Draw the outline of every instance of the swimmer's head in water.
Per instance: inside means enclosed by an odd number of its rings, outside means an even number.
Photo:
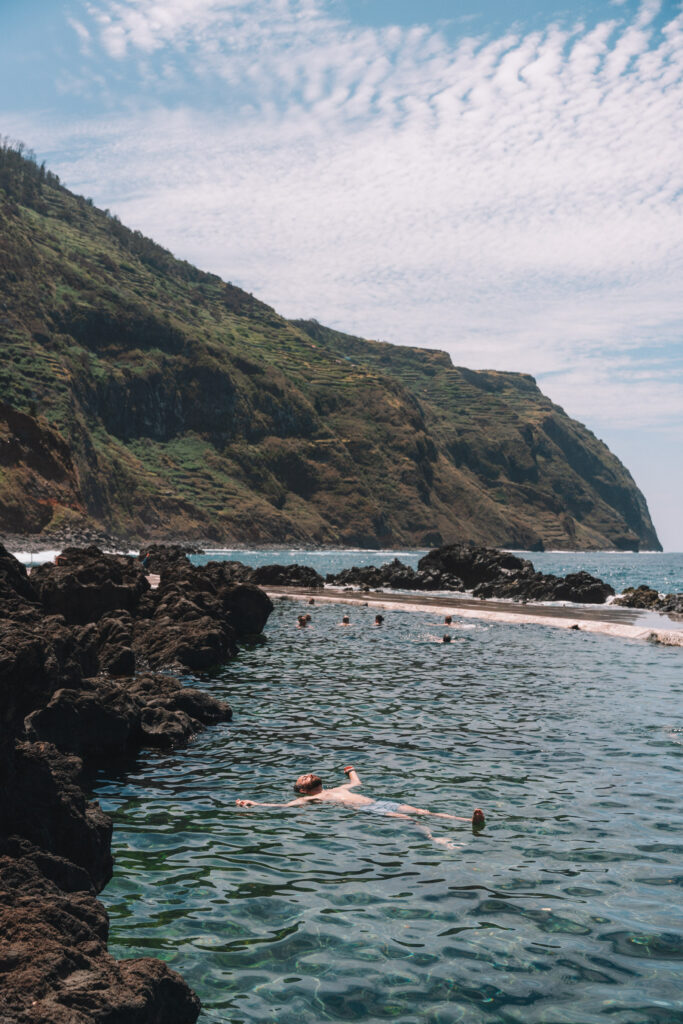
[[[380,625],[384,622],[384,618],[381,614],[377,614],[375,617],[375,624]]]
[[[304,616],[303,617],[307,623],[312,621],[312,616],[309,614],[307,614]]]
[[[349,624],[350,621],[349,616],[345,616],[347,615],[343,616],[342,621],[343,624]]]
[[[306,795],[314,794],[323,788],[320,777],[312,773],[307,773],[299,777],[294,784],[295,791]]]
[[[473,828],[478,829],[482,829],[485,825],[485,819],[484,812],[480,808],[476,808],[473,813],[472,822]]]
[[[450,625],[452,622],[452,616],[450,615],[446,615],[444,621],[445,624]]]
[[[451,642],[451,638],[449,634],[444,634],[442,641],[444,643],[449,643]]]

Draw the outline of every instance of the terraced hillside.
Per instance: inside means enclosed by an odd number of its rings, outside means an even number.
[[[291,323],[245,292],[189,265],[62,187],[56,178],[8,146],[0,151],[0,399],[0,530],[52,533],[84,521],[131,538],[181,536],[226,542],[287,542],[358,545],[429,545],[461,539],[517,547],[659,547],[645,501],[627,471],[599,440],[543,396],[529,376],[455,368],[444,353],[365,341],[307,322]]]

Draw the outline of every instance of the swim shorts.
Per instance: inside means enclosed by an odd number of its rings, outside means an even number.
[[[401,805],[397,802],[389,800],[376,800],[371,803],[362,805],[360,809],[372,813],[382,815],[398,812]]]

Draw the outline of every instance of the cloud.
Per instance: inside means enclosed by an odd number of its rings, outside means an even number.
[[[88,3],[83,28],[102,49],[92,63],[105,78],[108,97],[118,88],[120,114],[73,123],[34,124],[22,130],[34,146],[66,153],[56,168],[67,182],[183,256],[246,287],[289,316],[308,316],[366,336],[448,349],[456,363],[536,372],[550,395],[593,423],[681,422],[683,371],[670,354],[682,346],[683,194],[680,141],[683,124],[683,15],[669,16],[662,26],[660,4],[647,0],[636,10],[592,26],[551,24],[543,31],[449,41],[437,27],[359,27],[332,17],[322,0],[103,0]]]

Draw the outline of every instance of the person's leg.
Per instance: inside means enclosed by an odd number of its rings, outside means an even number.
[[[435,812],[405,804],[400,804],[398,810],[406,814],[412,814],[425,815],[449,819],[450,820],[464,821],[469,822],[479,828],[484,827],[485,821],[483,812],[479,809],[475,809],[471,818],[449,814],[444,812]]]

